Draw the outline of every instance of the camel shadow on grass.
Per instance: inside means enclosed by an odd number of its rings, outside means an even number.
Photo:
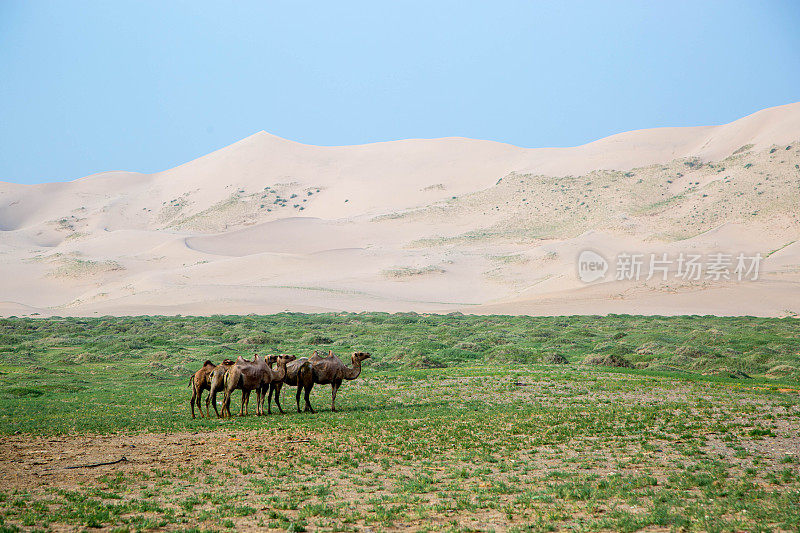
[[[308,415],[312,416],[323,413],[334,414],[367,413],[410,411],[418,411],[424,409],[429,410],[451,406],[447,401],[432,401],[430,402],[398,403],[373,405],[375,404],[359,404],[342,408],[337,407],[337,411],[332,411],[329,407],[321,409],[316,409],[316,413],[295,413],[287,410],[286,414]]]
[[[372,405],[362,404],[340,408],[335,411],[331,411],[330,407],[322,409],[316,409],[316,413],[302,412],[298,413],[293,410],[287,410],[282,414],[276,413],[262,418],[289,416],[313,417],[319,414],[345,414],[361,413],[365,414],[370,413],[382,413],[414,411],[418,412],[424,409],[428,411],[441,408],[444,409],[451,405],[445,401],[436,401],[434,402],[425,402],[403,403]],[[249,415],[241,418],[249,418]],[[239,418],[237,415],[234,419]]]

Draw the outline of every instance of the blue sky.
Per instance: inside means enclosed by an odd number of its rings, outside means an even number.
[[[460,136],[495,140],[528,147],[577,145],[629,129],[726,123],[763,108],[800,100],[800,3],[792,1],[738,2],[672,2],[396,1],[390,2],[216,1],[54,2],[0,0],[0,180],[27,183],[70,180],[105,170],[159,171],[185,162],[262,130],[307,144],[344,145],[408,138]]]

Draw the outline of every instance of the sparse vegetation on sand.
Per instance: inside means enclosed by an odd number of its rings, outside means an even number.
[[[429,274],[440,274],[446,271],[440,267],[433,265],[429,265],[421,268],[411,267],[400,267],[391,269],[383,270],[382,273],[385,277],[399,279],[421,276]]]
[[[690,317],[544,317],[341,313],[258,316],[0,319],[0,469],[5,477],[0,493],[0,527],[3,531],[101,528],[111,530],[392,530],[396,529],[545,531],[550,530],[797,530],[800,526],[800,375],[800,338],[797,319]],[[311,398],[319,413],[288,412],[262,416],[191,419],[189,378],[208,358],[215,362],[257,352],[309,356],[314,349],[332,350],[341,357],[359,349],[372,352],[357,380],[348,382],[332,413],[328,387],[315,387]],[[583,364],[587,359],[630,362],[634,369]],[[257,338],[257,345],[237,342]]]
[[[798,188],[798,162],[800,158],[800,143],[794,142],[779,152],[763,149],[751,152],[752,145],[744,146],[721,161],[703,162],[693,156],[637,168],[628,171],[596,170],[580,176],[556,176],[510,173],[489,188],[461,196],[446,203],[394,213],[384,218],[406,218],[410,220],[444,223],[456,220],[469,220],[474,228],[459,235],[442,236],[436,235],[416,239],[406,244],[410,248],[433,248],[491,242],[533,242],[537,240],[574,238],[587,231],[608,231],[663,241],[683,240],[715,228],[725,223],[771,224],[776,220],[790,220],[789,225],[796,228],[800,194],[786,194]]]
[[[57,278],[81,278],[105,273],[125,270],[125,267],[116,261],[110,260],[101,260],[99,261],[56,253],[56,254],[42,258],[37,258],[37,260],[47,261],[53,265],[48,275]]]

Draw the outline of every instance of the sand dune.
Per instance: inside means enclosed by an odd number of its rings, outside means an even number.
[[[626,312],[784,315],[800,313],[800,196],[800,103],[767,109],[726,125],[642,130],[622,133],[578,147],[529,149],[494,142],[459,138],[419,139],[340,147],[307,146],[262,132],[178,167],[151,175],[128,172],[105,172],[70,182],[26,186],[0,182],[0,314],[82,315],[148,313],[197,313],[349,310],[502,312],[548,314]],[[576,258],[586,249],[596,250],[613,263],[619,253],[663,254],[760,253],[764,258],[759,281],[676,280],[674,264],[668,280],[615,280],[612,263],[607,278],[588,285],[577,276]]]
[[[361,248],[367,244],[363,234],[359,234],[358,229],[351,224],[334,225],[320,219],[305,217],[290,217],[220,234],[188,237],[185,244],[191,249],[211,254],[225,256],[242,256],[267,252],[278,253],[305,254],[341,248]]]

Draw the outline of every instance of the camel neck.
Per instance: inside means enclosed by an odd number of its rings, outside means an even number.
[[[345,378],[349,380],[356,379],[360,375],[361,369],[361,361],[355,359],[352,363],[352,368],[347,368],[347,372]]]
[[[277,371],[275,379],[281,381],[285,378],[286,374],[286,363],[284,362],[285,363],[278,362],[277,367]]]

